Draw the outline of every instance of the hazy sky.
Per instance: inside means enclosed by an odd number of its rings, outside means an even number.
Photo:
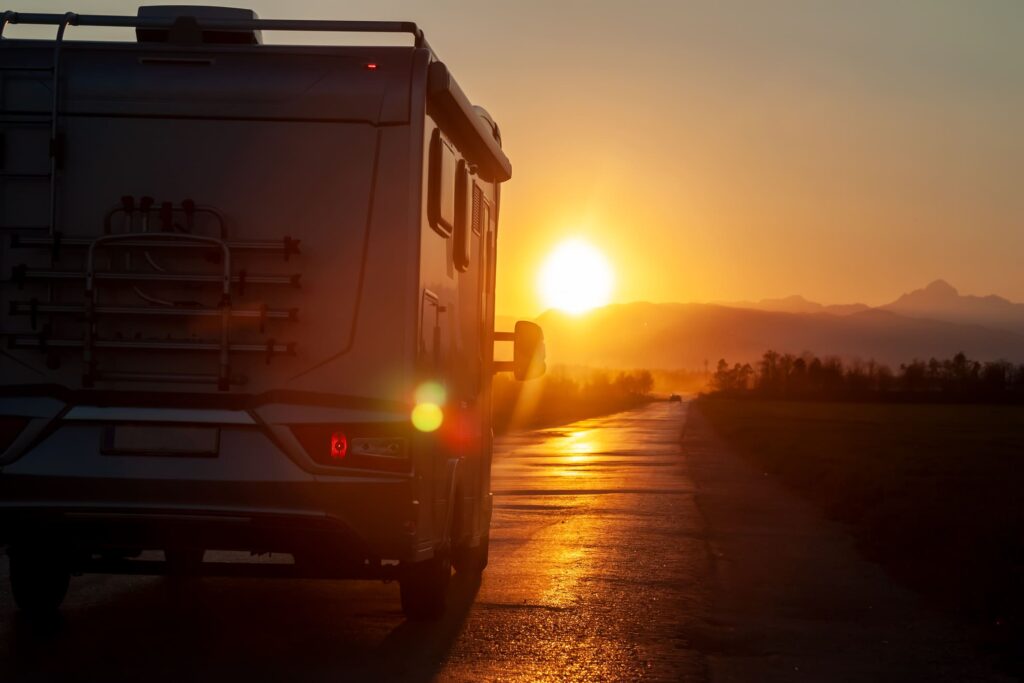
[[[1024,2],[932,0],[717,2],[526,0],[510,2],[262,0],[244,3],[218,1],[254,7],[264,18],[397,18],[417,21],[472,100],[488,108],[500,124],[515,173],[503,196],[498,311],[529,316],[540,311],[536,275],[546,253],[567,236],[585,237],[606,252],[618,275],[613,299],[663,301],[753,299],[798,293],[829,302],[881,303],[941,276],[968,293],[994,293],[1024,299]],[[108,0],[8,0],[12,9],[132,13],[136,3]]]

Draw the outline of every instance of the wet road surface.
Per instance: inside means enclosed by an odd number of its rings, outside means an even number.
[[[682,622],[698,611],[706,554],[699,536],[700,522],[678,455],[684,407],[662,402],[643,410],[580,422],[568,427],[507,436],[496,443],[491,560],[479,586],[456,575],[448,613],[439,625],[405,622],[399,608],[397,583],[202,579],[182,590],[163,577],[75,577],[59,623],[44,628],[19,618],[8,590],[6,558],[0,566],[0,680],[285,680],[620,680],[702,678],[703,659],[683,641]]]
[[[681,440],[687,405],[656,403],[631,412],[503,438],[496,444],[491,562],[479,585],[456,574],[447,617],[433,625],[405,622],[399,609],[397,584],[204,578],[184,588],[163,578],[87,576],[74,579],[59,622],[45,627],[18,618],[7,587],[5,559],[0,564],[0,681],[231,680],[266,681],[406,680],[503,681],[532,680],[806,681],[998,680],[976,660],[964,634],[927,610],[857,554],[847,535],[730,453],[696,418]]]

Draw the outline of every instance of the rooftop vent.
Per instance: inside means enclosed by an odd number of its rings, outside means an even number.
[[[137,17],[148,19],[163,19],[174,20],[174,24],[169,28],[137,28],[136,33],[138,42],[256,45],[263,43],[259,30],[249,29],[204,29],[201,24],[217,20],[250,21],[259,19],[256,12],[248,9],[210,6],[162,5],[160,6],[140,6]]]

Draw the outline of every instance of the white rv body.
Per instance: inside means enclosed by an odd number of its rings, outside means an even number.
[[[130,557],[136,549],[164,549],[169,559],[219,549],[291,552],[300,575],[399,577],[409,614],[424,614],[425,567],[448,561],[483,567],[490,514],[490,379],[493,373],[494,275],[501,182],[511,176],[496,124],[468,101],[412,23],[259,21],[251,13],[211,8],[142,8],[139,18],[5,14],[5,23],[51,23],[63,38],[64,24],[137,26],[139,43],[0,40],[0,132],[3,136],[0,217],[0,417],[0,538],[24,564],[61,561],[72,571],[166,571]],[[325,47],[260,45],[259,31],[272,29],[409,31],[411,47]],[[419,431],[409,419],[418,402],[436,402],[444,417],[439,430]]]

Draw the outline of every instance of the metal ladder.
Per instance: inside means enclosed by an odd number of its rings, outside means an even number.
[[[62,140],[59,129],[60,75],[62,48],[67,27],[78,23],[78,14],[67,12],[58,24],[53,50],[53,60],[51,66],[0,66],[0,72],[34,72],[51,73],[51,107],[49,121],[19,121],[12,124],[5,120],[1,123],[4,127],[35,126],[41,125],[48,126],[50,130],[49,143],[49,172],[45,174],[9,174],[0,172],[0,178],[48,180],[49,184],[48,233],[52,236],[56,234],[58,209],[57,177],[63,151]],[[0,23],[0,41],[8,24],[18,22],[18,13],[8,11],[3,13]]]

